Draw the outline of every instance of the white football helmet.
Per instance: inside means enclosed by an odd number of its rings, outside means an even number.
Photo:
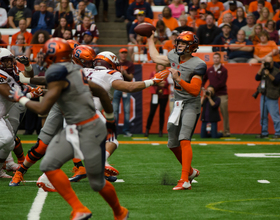
[[[94,66],[103,66],[107,68],[108,69],[117,69],[120,64],[119,65],[119,61],[117,57],[114,53],[108,51],[104,51],[104,52],[99,53],[96,57],[94,61]]]
[[[10,52],[11,51],[5,48],[0,48],[0,69],[6,71],[4,72],[12,73],[14,68],[15,58],[14,60],[15,56]],[[5,62],[3,60],[6,58],[11,58],[12,60],[12,65],[11,67],[7,67]]]

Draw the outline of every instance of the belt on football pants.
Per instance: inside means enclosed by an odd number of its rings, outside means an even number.
[[[84,125],[99,118],[98,114],[96,114],[91,118],[87,119],[78,123],[75,124],[78,126]]]

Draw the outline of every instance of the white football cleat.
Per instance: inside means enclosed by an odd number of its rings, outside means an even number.
[[[13,177],[7,174],[6,173],[2,168],[0,171],[0,178],[11,178]]]
[[[20,164],[18,164],[13,161],[8,161],[10,162],[6,162],[5,167],[5,168],[8,172],[12,171],[16,171],[20,168]]]
[[[40,176],[36,184],[39,188],[41,188],[46,192],[57,192],[57,191],[48,179],[46,175],[45,174],[44,172],[43,175]]]
[[[194,178],[199,176],[200,175],[200,171],[194,168],[193,167],[193,172],[188,178],[191,184],[192,182],[194,179]]]

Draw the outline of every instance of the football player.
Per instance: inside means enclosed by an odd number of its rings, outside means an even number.
[[[148,40],[148,44],[151,57],[154,62],[167,66],[171,66],[170,72],[171,71],[174,82],[174,91],[175,99],[174,108],[169,118],[167,127],[168,133],[168,147],[175,155],[178,160],[182,165],[181,177],[177,185],[172,190],[178,190],[191,189],[191,183],[194,178],[199,175],[199,170],[191,168],[192,157],[193,155],[191,145],[191,140],[197,121],[199,117],[201,108],[200,101],[200,94],[203,76],[206,72],[207,67],[204,61],[199,58],[191,55],[197,51],[199,42],[195,34],[189,31],[185,31],[178,36],[175,42],[176,43],[175,48],[169,52],[167,56],[159,54],[155,46],[153,39],[153,34]]]
[[[24,111],[21,105],[16,104],[9,99],[9,92],[12,87],[16,86],[23,90],[24,88],[26,93],[28,91],[30,92],[26,94],[29,98],[34,98],[34,89],[32,92],[30,87],[26,87],[21,83],[19,82],[18,77],[16,73],[15,58],[13,54],[9,50],[4,48],[0,48],[0,132],[0,170],[0,177],[5,178],[12,178],[8,175],[2,170],[2,167],[6,159],[7,159],[6,169],[14,170],[18,168],[18,165],[14,164],[13,160],[11,156],[9,156],[11,150],[15,150],[16,155],[19,159],[19,164],[24,159],[23,152],[20,141],[15,135],[19,124],[20,113]],[[27,75],[32,76],[34,72],[28,68],[30,66],[27,66]],[[16,141],[16,150],[15,147],[15,139]]]
[[[55,103],[62,111],[67,124],[65,128],[59,131],[49,144],[48,149],[39,167],[46,175],[59,194],[69,203],[73,210],[71,214],[72,220],[85,219],[89,219],[92,215],[91,211],[81,203],[73,190],[69,181],[65,173],[60,169],[63,164],[74,157],[84,159],[88,177],[91,188],[99,193],[111,207],[113,211],[115,219],[122,220],[127,219],[128,215],[128,210],[120,205],[115,189],[112,184],[104,179],[104,167],[105,139],[107,135],[107,130],[110,134],[115,132],[115,126],[113,110],[109,97],[104,89],[91,81],[87,81],[80,66],[71,63],[71,47],[64,39],[58,38],[52,38],[45,43],[43,50],[45,54],[45,63],[52,64],[47,70],[45,75],[48,87],[48,91],[41,103],[32,101],[25,96],[20,89],[16,88],[12,89],[10,97],[38,114],[44,114],[48,112]],[[99,97],[105,112],[107,129],[104,123],[96,113],[94,103],[92,98],[92,94]]]
[[[128,92],[130,93],[140,91],[146,88],[155,83],[161,83],[161,81],[169,75],[168,69],[157,74],[153,80],[149,80],[137,82],[130,82],[124,81],[122,74],[118,71],[119,61],[115,54],[108,51],[100,52],[95,58],[93,62],[91,54],[95,52],[91,47],[84,45],[80,45],[73,50],[72,59],[74,63],[81,65],[84,69],[85,76],[90,80],[103,87],[107,92],[111,100],[113,99],[114,91],[116,89],[123,92]],[[119,174],[119,172],[107,162],[107,160],[119,146],[117,139],[115,139],[112,142],[109,137],[106,144],[106,151],[105,174],[107,176],[115,176]],[[94,102],[98,112],[102,112],[103,108],[98,98],[94,96]]]

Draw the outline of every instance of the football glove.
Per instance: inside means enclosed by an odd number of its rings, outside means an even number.
[[[29,61],[28,57],[27,57],[23,55],[24,56],[17,56],[16,59],[17,61],[25,65],[25,66],[29,66]]]
[[[170,72],[169,70],[163,70],[159,72],[154,75],[154,79],[153,77],[152,79],[156,84],[166,79],[168,76]]]
[[[19,86],[15,86],[11,88],[9,98],[10,98],[15,101],[18,102],[19,102],[19,101],[23,96],[24,98],[27,92],[27,88],[23,89],[25,90],[23,92]]]

